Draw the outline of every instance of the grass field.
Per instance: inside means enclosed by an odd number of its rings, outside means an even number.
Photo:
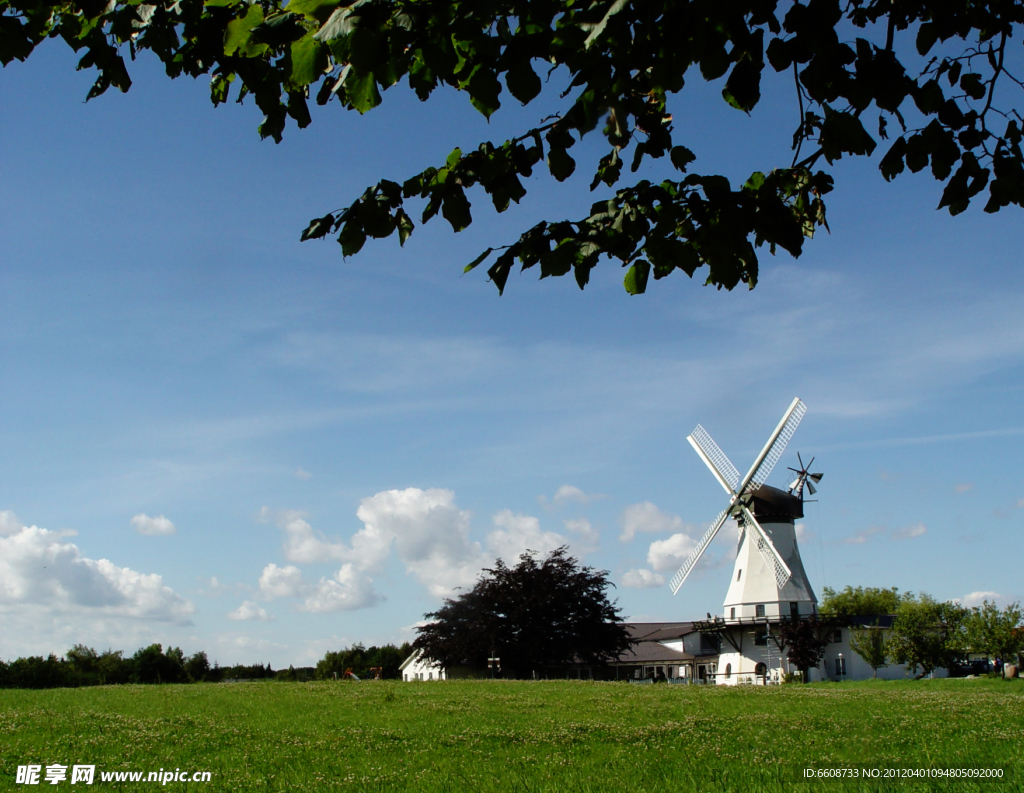
[[[468,681],[421,683],[375,682],[209,684],[181,686],[130,686],[40,691],[0,690],[0,789],[89,789],[69,782],[32,788],[14,783],[18,764],[96,764],[96,789],[157,789],[159,783],[100,783],[99,771],[211,770],[211,783],[168,782],[167,790],[552,791],[1024,790],[1024,682],[982,679],[745,687],[634,686],[616,683]],[[1008,776],[1002,783],[875,780],[843,783],[803,782],[802,769],[855,765],[881,768],[948,767],[1004,767]]]

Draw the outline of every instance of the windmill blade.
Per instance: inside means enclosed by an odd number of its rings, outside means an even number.
[[[744,505],[741,510],[749,526],[753,526],[756,533],[757,547],[767,565],[773,572],[779,588],[782,588],[792,575],[791,570],[776,549],[770,538],[757,521],[751,511]]]
[[[737,494],[735,489],[740,477],[740,473],[699,423],[693,432],[687,439],[701,458],[709,468],[726,491],[731,496]]]
[[[823,473],[816,473],[812,474],[809,474],[809,478],[813,480],[815,483],[819,483],[823,477]]]
[[[785,413],[780,422],[770,437],[736,492],[740,493],[756,491],[764,482],[782,455],[789,441],[795,432],[801,420],[807,409],[805,405],[799,398],[795,398]]]
[[[805,483],[810,495],[815,495],[817,491],[816,488],[810,478],[807,479]]]
[[[673,595],[677,592],[716,535],[728,518],[732,510],[732,506],[720,513],[681,567],[669,582]]]

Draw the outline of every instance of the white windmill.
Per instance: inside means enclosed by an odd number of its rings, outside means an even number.
[[[699,424],[688,440],[728,494],[730,503],[717,517],[670,583],[673,594],[677,592],[728,519],[734,519],[739,527],[737,555],[730,586],[724,602],[724,620],[716,621],[717,631],[730,647],[723,646],[718,665],[717,682],[727,683],[759,677],[762,681],[776,670],[771,669],[780,659],[779,651],[770,652],[766,636],[771,624],[815,613],[817,601],[806,575],[796,541],[795,520],[803,517],[803,488],[814,494],[814,484],[820,482],[822,474],[810,474],[802,462],[789,492],[766,485],[765,481],[780,458],[806,411],[804,403],[798,398],[793,401],[745,476],[741,479],[739,472]]]

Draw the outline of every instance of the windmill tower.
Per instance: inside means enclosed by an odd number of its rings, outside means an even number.
[[[780,458],[807,409],[802,401],[794,399],[744,478],[700,425],[687,439],[729,496],[729,505],[720,513],[670,583],[675,595],[726,522],[735,519],[739,530],[736,562],[724,604],[724,617],[707,626],[723,639],[716,680],[720,683],[764,681],[780,672],[782,653],[777,640],[772,647],[772,628],[783,621],[805,617],[816,612],[817,601],[802,564],[796,538],[795,521],[803,516],[803,487],[813,494],[822,474],[810,474],[802,462],[796,479],[788,491],[765,485],[765,481]]]

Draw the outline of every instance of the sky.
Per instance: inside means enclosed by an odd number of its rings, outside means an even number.
[[[497,215],[484,195],[471,195],[475,224],[458,236],[440,219],[418,228],[403,249],[394,239],[373,242],[345,261],[335,242],[298,242],[307,221],[349,203],[380,178],[402,179],[462,148],[522,132],[553,109],[559,78],[527,109],[510,102],[488,122],[453,90],[420,104],[402,85],[385,93],[384,105],[363,117],[334,106],[316,109],[311,128],[289,127],[280,146],[258,138],[259,113],[252,104],[211,107],[205,79],[169,81],[145,55],[131,65],[134,87],[84,103],[91,78],[58,41],[0,73],[0,630],[0,658],[64,652],[76,643],[131,652],[156,641],[220,662],[313,665],[328,649],[412,640],[417,623],[496,560],[567,545],[583,563],[608,571],[622,615],[633,620],[684,620],[722,612],[736,532],[727,527],[676,597],[666,584],[726,499],[685,438],[700,422],[739,468],[745,471],[794,396],[809,410],[769,483],[783,488],[798,451],[825,477],[799,528],[801,553],[813,587],[889,586],[971,604],[1023,600],[1024,486],[1022,479],[1024,328],[1019,209],[986,216],[978,206],[955,218],[935,210],[942,189],[925,173],[884,183],[875,159],[836,162],[827,233],[819,233],[799,260],[761,250],[761,278],[756,290],[718,291],[677,273],[630,298],[617,265],[602,262],[583,293],[572,280],[513,274],[502,298],[481,270],[464,275],[461,268],[487,246],[506,244],[538,220],[583,217],[593,199],[587,170],[603,153],[598,136],[577,145],[579,173],[562,186],[537,173],[521,206]],[[750,118],[724,105],[717,86],[697,82],[673,102],[677,138],[699,155],[694,169],[738,179],[786,162],[796,100],[774,83]],[[639,176],[665,178],[660,162]]]

